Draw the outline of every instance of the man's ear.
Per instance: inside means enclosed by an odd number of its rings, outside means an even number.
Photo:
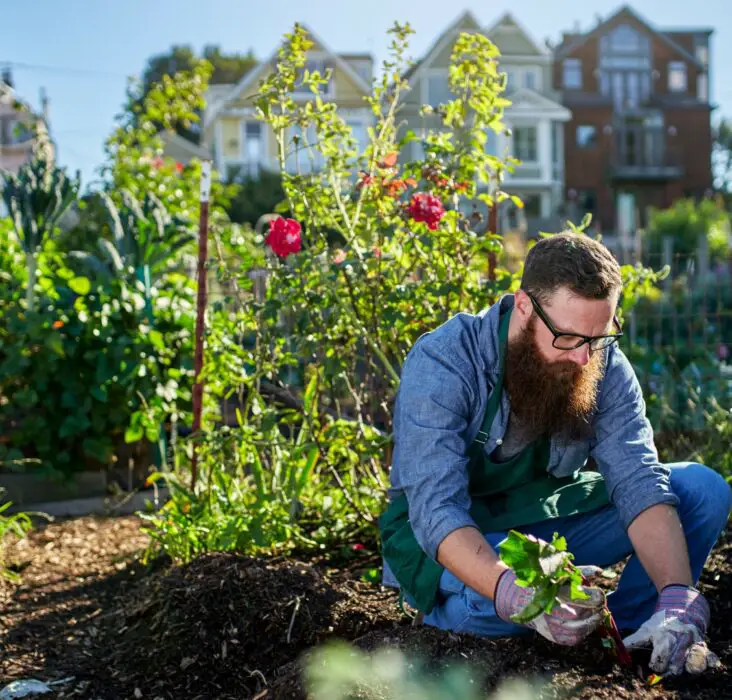
[[[522,325],[529,319],[533,312],[533,306],[531,300],[526,292],[519,288],[515,293],[514,298],[515,309],[518,313]]]

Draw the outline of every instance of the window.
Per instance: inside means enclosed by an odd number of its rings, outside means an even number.
[[[704,45],[698,45],[696,48],[696,58],[705,68],[708,64],[709,54],[708,47]]]
[[[523,83],[523,87],[534,90],[538,88],[538,82],[537,71],[533,69],[528,69],[524,72]]]
[[[535,163],[537,160],[537,129],[533,126],[523,126],[514,128],[513,133],[513,153],[514,157],[526,163]]]
[[[299,125],[295,125],[290,131],[287,146],[286,168],[289,173],[306,174],[319,170],[324,164],[323,154],[317,148],[316,134],[314,125],[309,125],[304,133]]]
[[[17,145],[27,142],[33,138],[33,132],[24,122],[17,120],[13,117],[8,116],[6,117],[0,117],[0,145]]]
[[[353,138],[356,140],[358,155],[362,155],[365,151],[368,145],[368,133],[366,124],[361,121],[349,121],[346,122],[351,129]]]
[[[673,61],[668,63],[668,89],[672,92],[685,92],[687,89],[687,71],[686,64],[681,61]]]
[[[498,142],[497,133],[492,129],[490,128],[486,130],[486,135],[485,152],[490,155],[497,156],[498,154]]]
[[[652,61],[650,40],[644,33],[626,23],[615,28],[600,38],[599,71],[600,91],[604,96],[612,98],[614,109],[618,111],[637,108],[650,98]]]
[[[597,144],[597,133],[595,125],[578,125],[576,132],[577,146],[581,148],[594,148]]]
[[[563,63],[563,86],[567,89],[582,89],[582,64],[580,59],[576,59],[565,59]]]
[[[256,177],[259,173],[263,158],[262,124],[260,122],[248,121],[244,123],[244,149],[243,153],[244,169],[249,176]]]
[[[445,103],[454,98],[450,91],[448,83],[448,73],[446,71],[432,74],[427,77],[427,104],[433,106],[437,106]]]
[[[697,99],[703,102],[709,102],[708,89],[708,76],[705,74],[700,74],[697,79]]]
[[[304,76],[304,70],[311,74],[318,71],[321,78],[325,78],[326,72],[333,67],[330,60],[324,59],[311,59],[307,60],[303,69],[298,69],[294,91],[294,95],[306,95],[311,96],[312,94],[310,87],[301,83]],[[321,94],[328,96],[332,95],[333,89],[332,73],[331,78],[328,83],[319,87]]]
[[[414,161],[420,161],[425,159],[425,154],[424,133],[420,130],[416,130],[417,139],[413,141],[409,144],[411,148],[411,159]]]
[[[626,24],[622,24],[611,31],[607,36],[603,38],[605,46],[611,53],[622,54],[622,53],[631,54],[644,53],[648,42],[648,38],[632,27]]]
[[[522,200],[524,204],[524,209],[523,209],[525,217],[530,218],[537,218],[541,216],[541,197],[539,194],[533,193],[522,196]]]

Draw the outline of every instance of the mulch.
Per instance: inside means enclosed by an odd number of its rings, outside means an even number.
[[[43,698],[81,698],[111,700],[120,698],[179,699],[306,698],[302,670],[309,651],[325,642],[341,638],[366,653],[387,647],[401,650],[408,659],[420,660],[429,673],[442,671],[449,664],[469,664],[477,681],[488,691],[509,678],[535,679],[544,685],[541,698],[660,698],[716,700],[732,697],[732,674],[726,669],[697,678],[665,679],[660,686],[648,687],[638,676],[613,664],[596,639],[572,649],[552,645],[537,636],[520,639],[489,640],[414,625],[400,610],[394,593],[364,580],[362,574],[375,563],[366,552],[346,566],[335,567],[327,561],[245,557],[231,554],[205,555],[182,567],[160,559],[145,567],[139,557],[148,542],[136,517],[106,518],[87,517],[47,524],[10,549],[9,553],[23,577],[22,585],[0,583],[0,686],[18,678],[36,678],[45,682],[74,677]],[[710,643],[727,668],[732,665],[732,532],[728,531],[711,557],[700,584],[713,609]]]

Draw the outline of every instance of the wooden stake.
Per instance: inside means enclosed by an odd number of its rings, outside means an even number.
[[[192,395],[193,421],[192,426],[193,449],[191,467],[191,490],[195,488],[198,472],[198,447],[200,436],[203,402],[203,382],[201,375],[203,367],[204,349],[205,313],[207,305],[207,272],[206,265],[208,254],[208,229],[209,201],[211,185],[211,161],[203,161],[200,185],[200,208],[197,277],[197,311],[195,335],[194,380]]]

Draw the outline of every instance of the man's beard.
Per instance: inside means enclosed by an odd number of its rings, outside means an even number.
[[[532,440],[544,435],[562,435],[570,440],[592,436],[591,415],[595,408],[599,383],[604,373],[604,353],[599,352],[591,354],[589,363],[583,367],[571,361],[548,362],[543,356],[537,344],[535,335],[536,319],[534,314],[516,339],[508,344],[504,377],[504,385],[507,390],[512,412]]]

